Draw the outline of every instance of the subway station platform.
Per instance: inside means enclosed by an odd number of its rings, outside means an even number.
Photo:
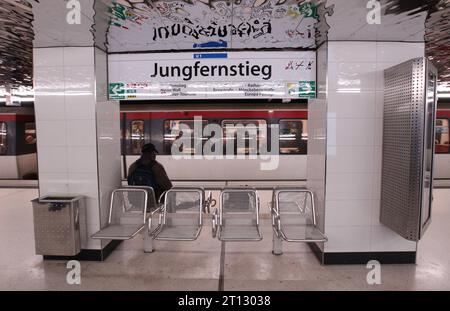
[[[160,291],[168,291],[213,291],[216,296],[238,291],[331,291],[396,291],[392,300],[401,301],[397,291],[450,290],[450,0],[119,0],[0,0],[0,291],[99,291]],[[296,292],[293,307],[304,308],[304,300]],[[368,299],[361,305],[345,298],[346,305],[373,306]],[[46,305],[64,309],[64,305],[48,299]],[[308,295],[308,302],[322,305],[323,300]],[[145,296],[146,305],[155,305],[154,300]],[[94,300],[104,303],[97,292]]]
[[[366,280],[369,270],[363,265],[321,265],[307,244],[285,244],[283,256],[275,256],[271,253],[272,247],[272,230],[268,217],[262,218],[264,240],[256,243],[219,243],[211,237],[211,219],[206,219],[204,228],[198,240],[194,242],[167,242],[157,241],[155,246],[156,252],[146,255],[142,249],[142,240],[138,238],[124,242],[116,248],[104,262],[81,261],[81,285],[68,285],[65,279],[69,270],[66,266],[67,261],[44,261],[42,256],[35,256],[32,209],[29,201],[39,196],[36,189],[0,189],[0,244],[2,248],[0,255],[0,290],[131,290],[178,291],[259,290],[296,291],[320,290],[450,290],[450,245],[447,240],[450,235],[450,189],[435,189],[433,219],[426,236],[418,243],[417,264],[389,265],[381,265],[381,285],[369,285]]]

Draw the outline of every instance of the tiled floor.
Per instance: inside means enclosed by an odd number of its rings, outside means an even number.
[[[34,255],[34,242],[31,205],[29,201],[37,196],[37,190],[29,189],[0,189],[0,290],[194,290],[217,290],[221,287],[226,290],[450,290],[450,284],[450,199],[450,189],[435,189],[435,201],[432,224],[423,240],[419,244],[418,265],[382,265],[382,285],[369,286],[366,281],[367,269],[363,265],[343,266],[321,266],[307,245],[284,244],[284,254],[280,256],[271,255],[272,238],[268,220],[264,219],[263,233],[266,238],[260,243],[225,243],[223,280],[220,276],[221,244],[211,238],[210,227],[205,227],[198,241],[194,242],[156,242],[156,252],[149,254],[142,253],[142,240],[138,238],[122,243],[105,262],[81,262],[81,285],[68,285],[66,281],[67,270],[65,261],[43,261],[41,256]]]

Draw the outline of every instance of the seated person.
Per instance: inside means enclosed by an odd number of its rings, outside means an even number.
[[[164,168],[160,163],[156,161],[156,154],[158,152],[153,144],[149,143],[142,147],[142,156],[130,166],[128,174],[128,185],[135,186],[148,186],[153,188],[155,193],[155,197],[157,201],[164,192],[172,188],[172,184]]]

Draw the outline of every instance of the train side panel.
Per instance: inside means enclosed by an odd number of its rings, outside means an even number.
[[[37,164],[36,141],[36,132],[34,114],[32,109],[20,107],[0,107],[0,128],[2,136],[0,158],[0,179],[33,179],[37,178]]]
[[[127,112],[126,121],[122,122],[126,125],[125,134],[126,138],[125,145],[126,160],[122,165],[128,167],[139,158],[139,145],[133,147],[134,142],[130,140],[132,136],[133,121],[142,120],[144,126],[142,135],[144,142],[153,142],[160,152],[158,159],[165,167],[171,179],[175,180],[196,181],[229,181],[233,180],[258,181],[273,181],[306,180],[307,154],[282,154],[278,156],[279,161],[275,166],[275,170],[261,170],[261,165],[269,160],[255,159],[219,159],[209,160],[204,158],[200,159],[176,159],[169,155],[164,142],[164,122],[169,119],[192,119],[193,115],[204,114],[204,119],[208,119],[212,123],[219,123],[225,119],[256,119],[260,118],[266,120],[268,124],[276,124],[283,119],[300,119],[304,117],[298,115],[299,110],[285,111],[275,111],[275,115],[284,113],[283,117],[274,118],[273,111],[237,111],[215,111],[163,112],[139,111]],[[442,180],[450,181],[450,152],[448,142],[448,123],[450,123],[450,109],[438,109],[437,119],[449,120],[442,123],[444,127],[440,130],[443,135],[437,135],[435,140],[439,140],[436,149],[434,177],[438,186],[442,185]],[[308,113],[304,109],[302,113]]]
[[[19,170],[17,161],[17,157],[14,155],[8,155],[4,156],[1,156],[0,159],[0,179],[16,179],[20,178]]]
[[[37,153],[27,153],[29,154],[18,155],[17,157],[17,161],[18,171],[20,178],[25,178],[29,176],[37,174],[38,169],[37,160]]]
[[[157,157],[158,161],[163,164],[169,176],[173,180],[203,180],[218,181],[241,180],[249,181],[253,180],[257,181],[264,180],[306,180],[306,155],[283,155],[279,156],[277,161],[273,162],[274,166],[274,170],[261,170],[261,165],[267,165],[270,160],[254,159],[175,159],[171,156],[167,155],[162,155]],[[127,156],[127,171],[131,164],[139,158],[139,156]]]
[[[434,178],[437,179],[449,179],[450,181],[450,154],[437,154],[435,155]]]
[[[205,157],[198,159],[175,158],[170,155],[170,146],[164,144],[166,124],[169,120],[192,120],[195,115],[203,115],[204,120],[208,120],[209,123],[220,124],[224,120],[231,120],[264,121],[267,125],[278,124],[280,120],[290,119],[305,120],[308,112],[304,111],[278,111],[274,112],[262,111],[229,111],[223,112],[219,111],[177,112],[161,113],[133,112],[125,114],[126,134],[126,148],[127,153],[126,160],[127,171],[132,163],[139,158],[137,141],[133,141],[131,132],[135,131],[134,137],[138,136],[137,132],[141,132],[145,142],[151,141],[159,151],[158,159],[165,167],[170,178],[175,181],[222,181],[243,180],[247,181],[294,180],[306,180],[306,154],[282,154],[270,157],[259,157],[252,159],[248,155],[243,159],[235,155],[230,159],[209,159]],[[136,125],[139,120],[143,121],[144,128],[138,131]],[[273,117],[278,114],[278,118]]]

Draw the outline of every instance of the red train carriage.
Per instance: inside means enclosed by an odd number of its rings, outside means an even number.
[[[33,108],[15,107],[0,107],[0,179],[37,179],[36,135],[34,112]]]

